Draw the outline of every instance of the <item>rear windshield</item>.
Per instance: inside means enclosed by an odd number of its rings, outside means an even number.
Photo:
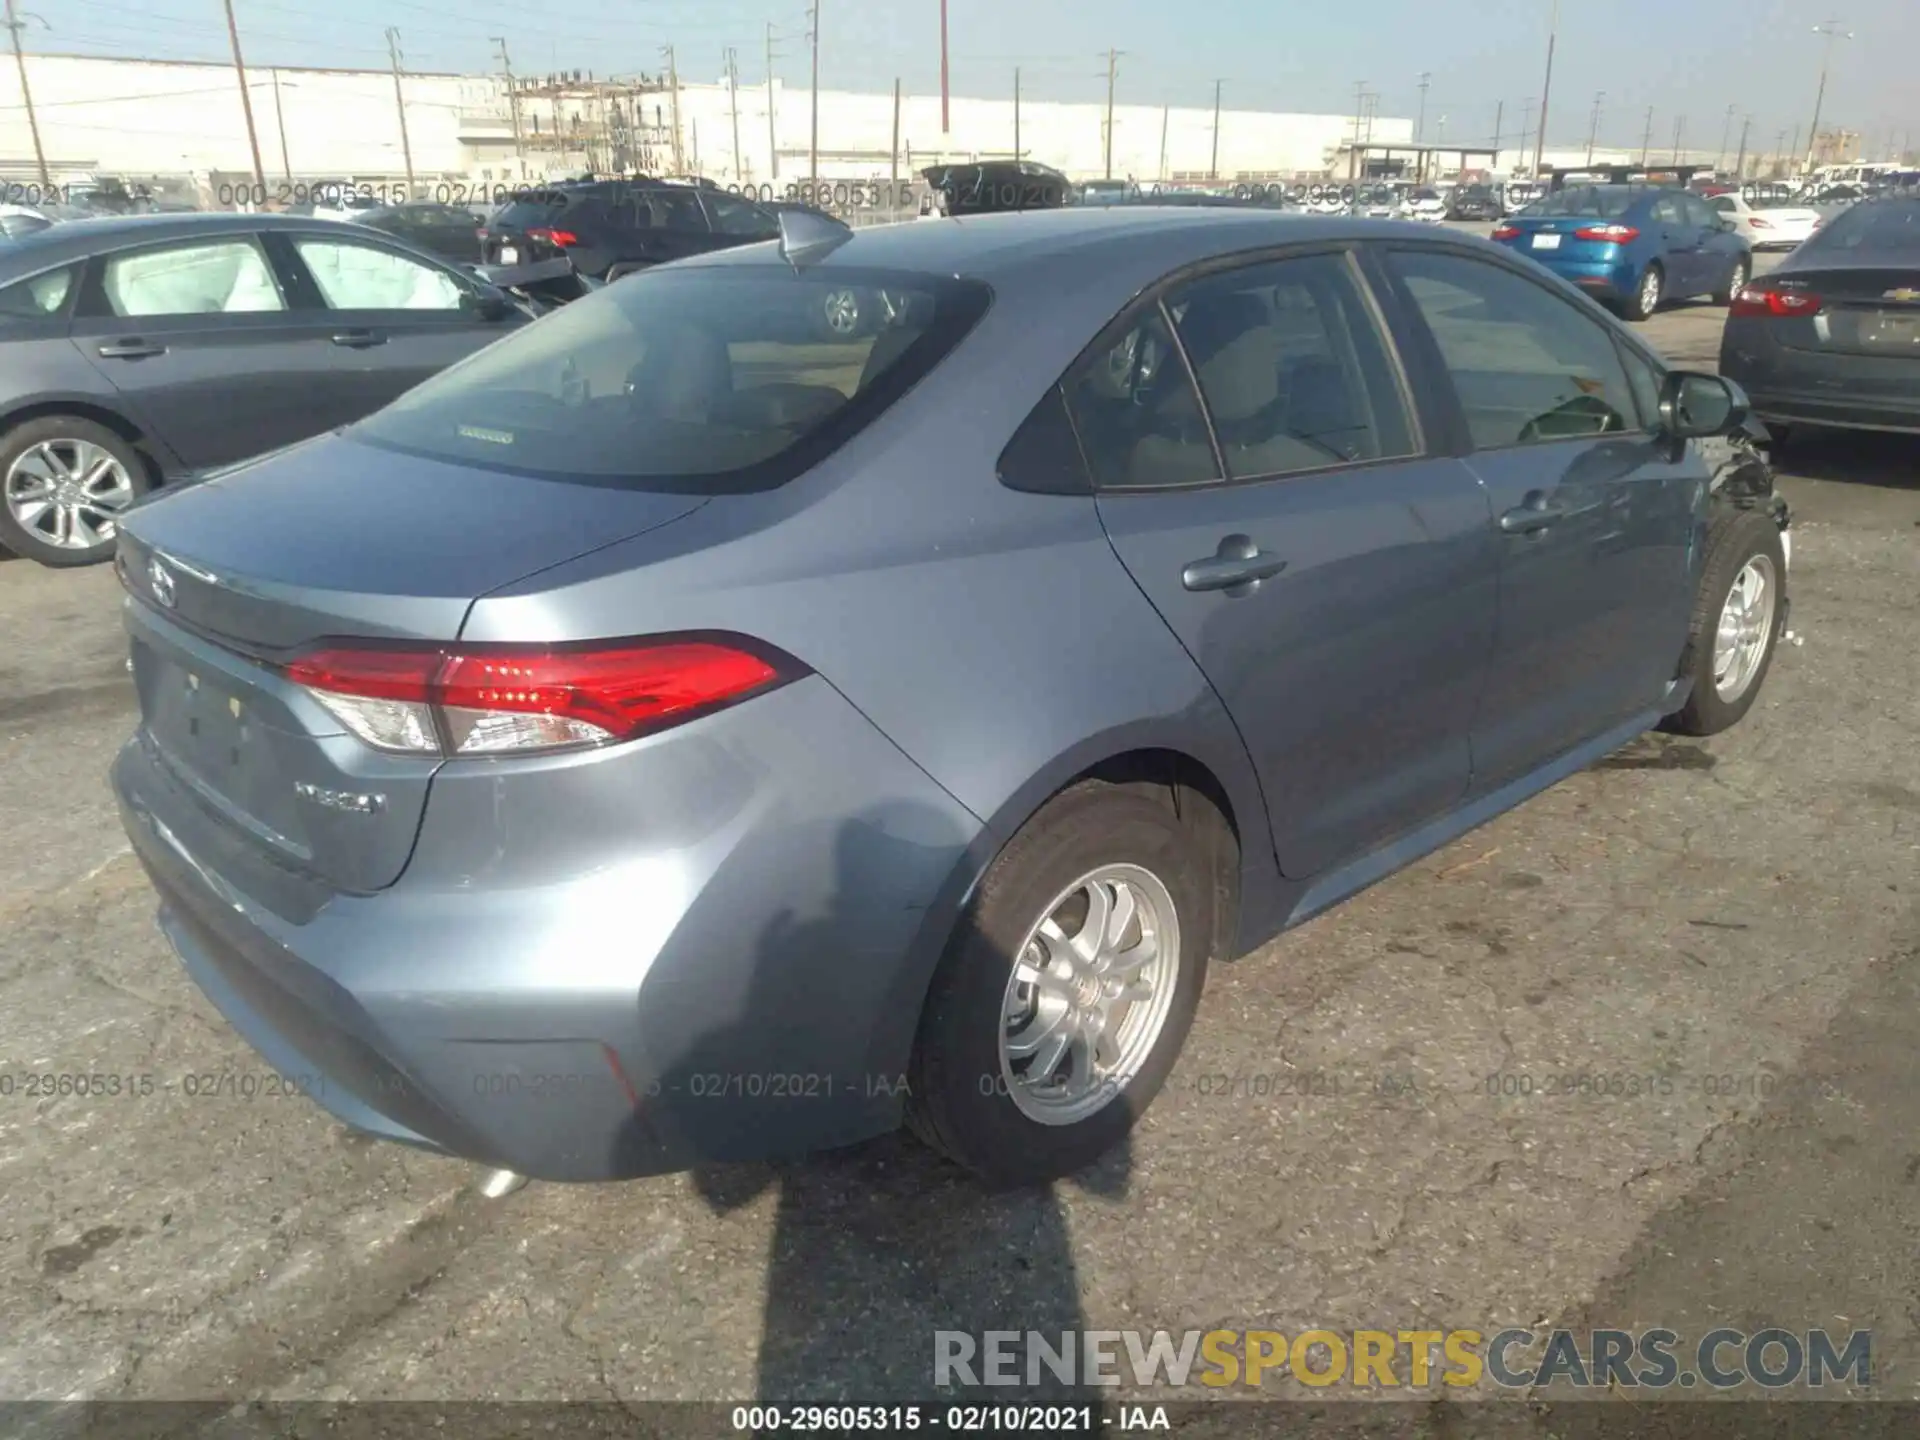
[[[351,429],[358,438],[431,458],[530,475],[684,493],[716,494],[770,488],[813,465],[871,421],[950,351],[988,308],[989,292],[979,283],[917,274],[846,269],[830,273],[729,265],[636,274],[560,309],[441,373]]]
[[[1531,216],[1554,217],[1592,217],[1616,219],[1624,214],[1644,192],[1625,186],[1573,186],[1547,195],[1528,206],[1526,213]]]
[[[1860,204],[1840,214],[1806,241],[1806,248],[1826,252],[1849,251],[1900,252],[1920,262],[1920,200],[1895,200]]]

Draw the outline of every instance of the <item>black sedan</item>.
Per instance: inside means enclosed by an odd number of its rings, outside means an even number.
[[[469,273],[361,225],[284,216],[209,214],[104,218],[59,224],[0,246],[0,547],[51,565],[91,564],[113,553],[118,512],[154,486],[247,458],[353,422],[525,320],[508,298]]]
[[[1503,208],[1500,198],[1491,185],[1474,184],[1460,187],[1451,196],[1445,216],[1448,221],[1495,221],[1503,218]]]
[[[415,202],[380,207],[353,214],[352,221],[384,232],[456,263],[465,264],[479,263],[483,257],[480,233],[484,222],[473,210],[450,204]]]
[[[1780,443],[1791,426],[1807,425],[1920,433],[1920,197],[1889,197],[1861,202],[1840,214],[1802,243],[1776,270],[1744,287],[1734,299],[1723,334],[1719,369],[1747,389],[1754,409]]]

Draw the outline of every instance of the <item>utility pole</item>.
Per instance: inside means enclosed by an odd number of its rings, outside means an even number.
[[[1523,104],[1523,123],[1517,150],[1517,156],[1520,167],[1525,168],[1528,138],[1533,132],[1534,115],[1537,108],[1537,101],[1529,97]]]
[[[892,136],[890,155],[890,194],[895,198],[890,200],[890,204],[897,204],[898,186],[898,166],[900,142],[901,96],[901,79],[896,77],[894,88]],[[1016,105],[1016,147],[1018,126]]]
[[[1739,154],[1736,161],[1735,172],[1736,179],[1744,181],[1748,143],[1753,118],[1749,114],[1743,121],[1739,144]]]
[[[1209,182],[1218,182],[1218,172],[1217,168],[1221,109],[1222,81],[1217,79],[1215,85],[1215,97],[1213,121],[1212,144],[1209,172]]]
[[[1163,183],[1167,180],[1166,158],[1167,154],[1168,124],[1170,116],[1170,106],[1163,106],[1163,119],[1157,179]]]
[[[726,52],[733,154],[733,173],[736,184],[745,180],[742,172],[739,136],[737,90],[737,53],[733,47],[728,47]]]
[[[1419,104],[1416,126],[1415,145],[1421,144],[1424,132],[1424,117],[1427,95],[1431,78],[1431,72],[1423,72],[1418,76]]]
[[[1550,29],[1542,96],[1540,100],[1538,133],[1535,160],[1535,173],[1537,177],[1544,163],[1544,144],[1546,134],[1554,54],[1557,36],[1558,0],[1554,0],[1550,17]]]
[[[809,39],[811,44],[810,119],[810,157],[809,178],[816,195],[818,190],[818,173],[819,61],[820,29],[819,0],[815,0],[809,9]]]
[[[677,78],[677,66],[674,47],[670,44],[662,47],[662,53],[667,62],[670,93],[670,108],[672,123],[671,146],[675,175],[684,175],[686,171],[683,155],[679,89]]]
[[[1586,162],[1589,166],[1593,163],[1597,134],[1605,92],[1596,92],[1590,124],[1590,131],[1587,149]]]
[[[1800,130],[1797,124],[1792,131],[1792,141],[1787,153],[1789,168],[1796,157],[1800,154],[1799,139]]]
[[[1647,109],[1645,128],[1643,136],[1643,145],[1640,160],[1641,168],[1645,169],[1649,163],[1655,107],[1650,105]]]
[[[1104,168],[1105,178],[1112,179],[1113,125],[1114,95],[1117,72],[1117,61],[1120,51],[1110,48],[1108,53],[1106,118],[1105,125]]]
[[[1361,162],[1362,128],[1365,116],[1367,93],[1366,80],[1356,82],[1356,104],[1353,141],[1350,148],[1349,163],[1349,182],[1356,180],[1363,169]]]
[[[1680,163],[1682,148],[1682,138],[1684,131],[1685,116],[1677,116],[1675,121],[1672,164],[1677,167]]]
[[[282,107],[280,86],[277,67],[271,72],[277,125],[282,153],[284,175],[290,186],[293,179],[288,150],[288,140]]]
[[[1016,162],[1021,158],[1021,133],[1020,129],[1021,83],[1020,68],[1016,66],[1014,72],[1013,103],[1014,155]]]
[[[1725,158],[1731,136],[1731,130],[1733,121],[1737,108],[1737,104],[1730,104],[1727,110],[1721,147],[1716,160],[1716,172],[1724,167]]]
[[[388,44],[403,155],[407,179],[407,197],[410,202],[415,196],[415,180],[406,121],[405,106],[401,80],[402,59],[400,49],[400,34],[397,28],[388,27],[385,33]]]
[[[947,17],[947,0],[940,0],[940,58],[942,135],[950,135],[950,109],[948,36]]]
[[[223,0],[234,62],[253,163],[256,184],[263,203],[266,189],[257,136],[232,0]],[[15,34],[17,54],[18,34],[16,29]]]
[[[524,153],[517,88],[505,37],[491,37],[498,52],[498,58],[501,65],[507,88],[516,159],[524,167]]]
[[[25,23],[16,12],[14,0],[6,0],[7,24],[10,31],[20,79],[24,105],[30,128],[43,195],[53,189],[33,106],[21,42],[21,31]],[[36,15],[26,17],[39,20],[42,25],[51,28],[43,18]]]
[[[1819,126],[1834,42],[1838,38],[1854,38],[1852,32],[1838,29],[1842,22],[1835,20],[1829,20],[1813,28],[1813,33],[1822,35],[1825,40],[1820,78],[1808,141],[1806,168],[1811,171],[1818,142]]]
[[[1497,169],[1502,133],[1504,114],[1504,100],[1497,102],[1495,123],[1492,142],[1494,164]]]
[[[774,57],[774,27],[770,21],[766,25],[766,49],[770,178],[777,179],[779,174],[775,119]]]

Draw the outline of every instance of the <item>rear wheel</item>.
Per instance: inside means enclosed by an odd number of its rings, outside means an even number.
[[[83,566],[107,560],[115,552],[119,514],[152,485],[142,458],[128,441],[93,421],[70,415],[53,415],[26,422],[0,438],[0,546],[51,567]]]
[[[1786,558],[1780,530],[1771,517],[1757,510],[1720,508],[1709,524],[1703,567],[1680,674],[1694,682],[1687,706],[1668,720],[1666,728],[1697,737],[1716,734],[1738,723],[1754,704],[1771,664],[1785,609]]]
[[[1715,303],[1724,306],[1729,306],[1737,294],[1746,284],[1751,272],[1750,260],[1743,257],[1736,261],[1725,288],[1715,292],[1713,299]]]
[[[1664,274],[1659,264],[1655,262],[1649,265],[1632,296],[1623,307],[1626,318],[1636,321],[1648,319],[1657,309],[1664,295]]]
[[[1205,839],[1194,822],[1177,817],[1160,792],[1093,782],[1063,792],[1025,825],[996,859],[937,973],[921,1019],[911,1076],[909,1122],[921,1137],[995,1186],[1043,1184],[1087,1166],[1123,1138],[1163,1085],[1189,1030],[1214,942],[1215,887]]]

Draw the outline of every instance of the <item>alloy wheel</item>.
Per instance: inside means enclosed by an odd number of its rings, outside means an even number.
[[[132,483],[122,462],[102,446],[80,439],[54,438],[32,445],[13,461],[5,477],[4,498],[10,515],[21,528],[42,541],[61,549],[86,550],[113,540],[117,532],[117,515],[136,498]]]
[[[1079,1123],[1108,1105],[1145,1066],[1165,1026],[1179,977],[1180,938],[1176,911],[1167,886],[1150,871],[1132,864],[1110,864],[1089,872],[1060,893],[1023,940],[1003,998],[999,1050],[1002,1083],[1021,1114],[1039,1123],[1057,1126]]]
[[[1755,554],[1737,574],[1724,603],[1716,631],[1713,674],[1716,692],[1723,701],[1734,702],[1746,692],[1759,672],[1771,640],[1777,607],[1778,588],[1771,557]]]

